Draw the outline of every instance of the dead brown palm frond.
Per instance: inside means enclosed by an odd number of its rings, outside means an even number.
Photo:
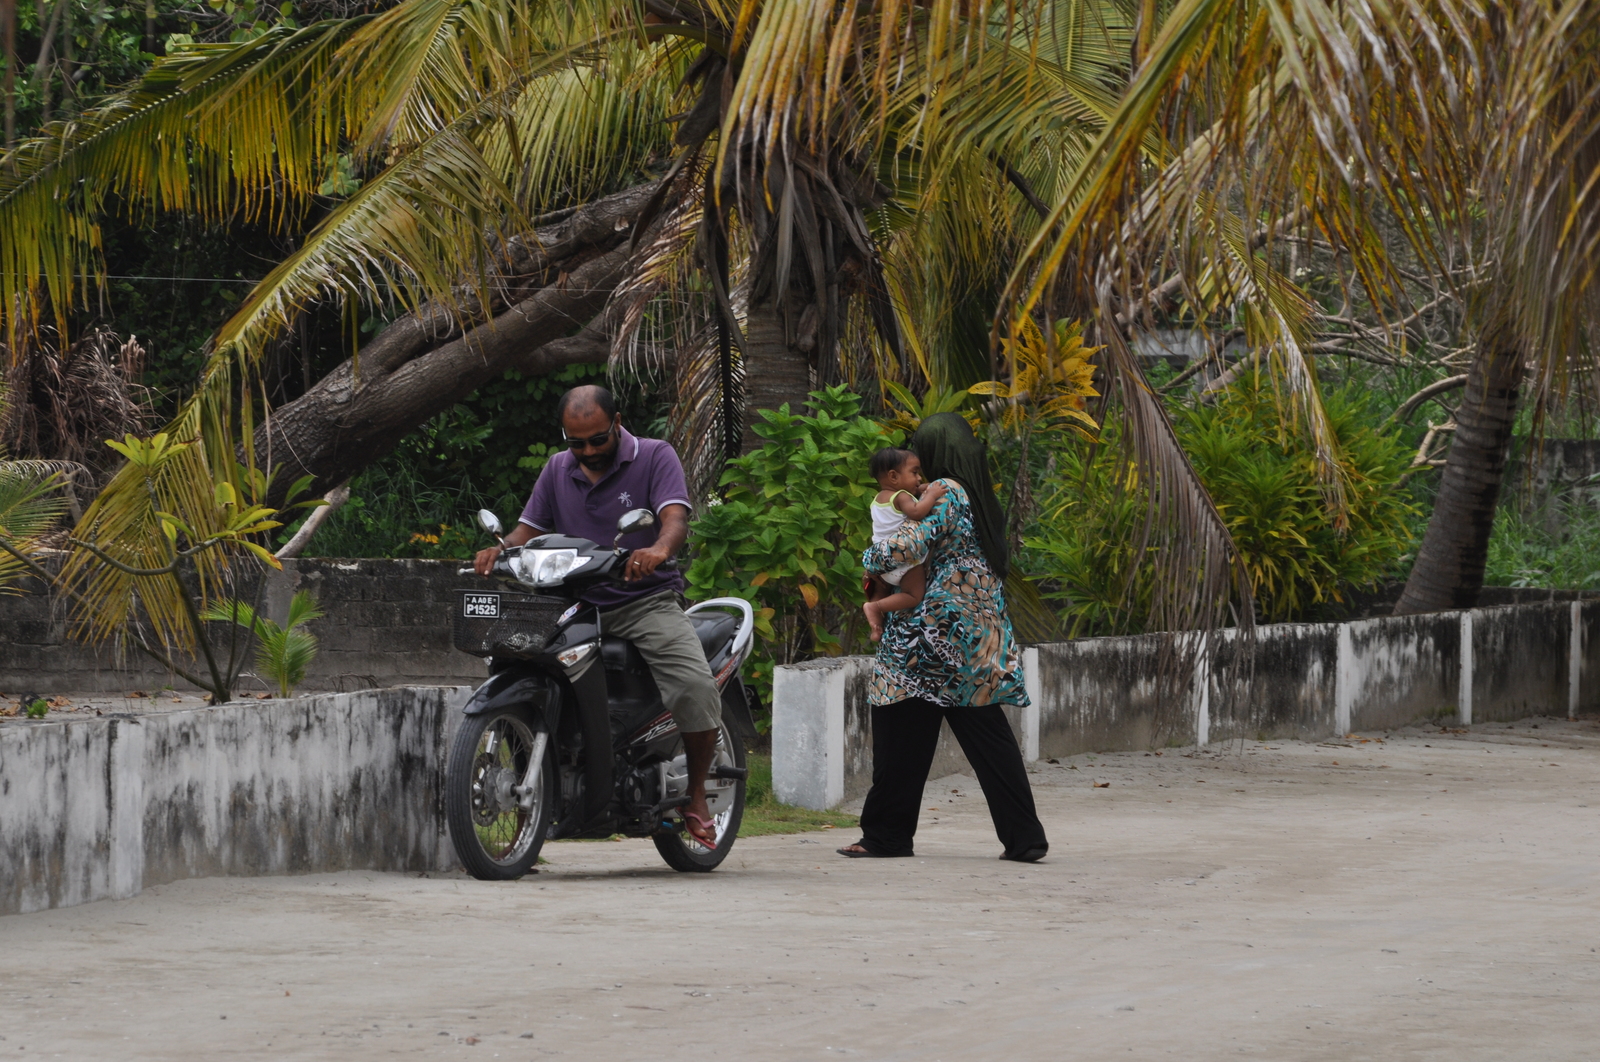
[[[92,494],[98,477],[106,472],[117,456],[103,445],[106,438],[144,431],[151,419],[150,396],[139,382],[146,353],[135,337],[125,340],[99,329],[82,336],[64,352],[56,347],[57,334],[52,326],[45,326],[23,341],[0,375],[7,400],[0,408],[0,444],[16,455],[60,460],[74,466],[73,486]]]
[[[664,189],[663,198],[674,200],[651,239],[635,248],[628,276],[617,286],[610,305],[620,313],[619,324],[613,336],[609,367],[614,372],[653,373],[661,371],[677,350],[692,344],[712,320],[706,298],[686,298],[701,266],[697,256],[696,237],[704,221],[704,171],[695,148],[678,165],[674,188]]]

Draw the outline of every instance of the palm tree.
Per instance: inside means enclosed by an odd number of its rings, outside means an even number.
[[[259,462],[279,472],[269,498],[304,474],[326,489],[386,452],[407,430],[501,371],[608,358],[666,372],[677,399],[676,430],[705,469],[740,441],[753,409],[800,400],[815,381],[960,385],[1001,373],[974,334],[999,310],[999,332],[1020,333],[1029,318],[1088,319],[1140,467],[1166,592],[1151,621],[1170,630],[1205,624],[1231,599],[1249,622],[1248,590],[1225,532],[1132,355],[1131,337],[1159,317],[1238,322],[1279,379],[1321,460],[1328,505],[1341,506],[1341,463],[1315,392],[1316,304],[1284,274],[1283,243],[1309,233],[1333,246],[1380,314],[1405,310],[1407,253],[1461,299],[1477,350],[1437,508],[1402,608],[1446,607],[1475,595],[1519,383],[1530,365],[1535,411],[1558,393],[1589,318],[1594,14],[1518,3],[1482,12],[1451,0],[1376,11],[1326,0],[1179,0],[1124,17],[1114,4],[1066,0],[994,7],[957,0],[843,6],[832,0],[586,0],[408,0],[385,14],[272,31],[247,43],[182,50],[108,106],[21,145],[0,170],[0,306],[8,330],[71,308],[96,264],[94,219],[110,207],[272,219],[306,234],[220,331],[196,391],[170,427],[200,477],[229,478]],[[262,348],[315,299],[397,305],[407,313],[304,397],[266,415],[249,386]],[[91,528],[133,497],[132,472],[114,482],[87,516]],[[337,202],[318,193],[339,158],[363,183]],[[244,431],[244,462],[206,458],[230,450]]]
[[[1366,297],[1382,311],[1406,313],[1406,252],[1461,302],[1471,357],[1455,435],[1429,526],[1397,612],[1471,606],[1477,598],[1513,424],[1524,392],[1536,425],[1586,359],[1596,300],[1592,262],[1600,232],[1595,183],[1600,164],[1600,12],[1592,5],[1549,6],[1518,0],[1481,7],[1449,0],[1374,7],[1321,0],[1180,0],[1169,13],[1113,118],[1010,280],[1019,321],[1034,307],[1096,308],[1111,367],[1130,411],[1156,421],[1120,327],[1150,308],[1152,291],[1171,290],[1202,316],[1244,294],[1245,328],[1266,344],[1323,457],[1330,504],[1339,504],[1338,463],[1319,421],[1301,292],[1269,274],[1276,243],[1300,230],[1316,233],[1346,259]],[[1141,141],[1157,129],[1178,146],[1169,164],[1151,169],[1141,155]],[[1243,293],[1218,280],[1216,264],[1231,258],[1249,260]],[[1144,464],[1184,491],[1184,476],[1147,451]],[[1385,239],[1386,227],[1398,227],[1402,240]]]
[[[326,490],[383,455],[414,427],[510,367],[534,372],[585,359],[664,369],[676,396],[675,432],[704,483],[761,407],[798,406],[816,384],[843,380],[875,393],[877,381],[958,386],[993,374],[980,344],[1008,263],[1103,126],[1125,74],[1130,26],[1107,0],[1066,0],[1029,11],[977,8],[950,0],[866,10],[817,2],[668,3],[663,0],[408,0],[386,13],[273,30],[244,43],[179,49],[119,98],[18,147],[0,170],[0,314],[12,334],[54,314],[60,328],[99,268],[97,219],[108,211],[183,210],[211,221],[268,219],[305,234],[219,331],[196,388],[165,433],[186,444],[170,465],[173,476],[230,483],[243,500],[276,502],[303,476]],[[328,299],[404,309],[402,317],[300,399],[268,412],[254,396],[260,353],[312,302]],[[79,536],[133,557],[166,555],[140,471],[120,472],[87,514]],[[173,490],[168,511],[198,528],[209,519],[206,496]],[[335,167],[356,173],[361,185],[343,199],[322,194]],[[202,577],[220,579],[221,552],[195,558]],[[249,477],[259,465],[272,474],[263,494]]]

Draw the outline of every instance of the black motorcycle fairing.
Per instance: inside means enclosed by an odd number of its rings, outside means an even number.
[[[614,780],[612,757],[612,739],[607,699],[606,680],[603,668],[590,666],[577,680],[569,680],[584,738],[584,805],[580,829],[592,823],[607,811],[611,798]]]
[[[522,546],[526,549],[556,549],[571,548],[587,553],[595,551],[597,547],[596,543],[586,539],[563,535],[559,533],[549,533],[532,538]]]
[[[754,721],[755,691],[736,678],[723,686],[721,693],[723,716],[735,735],[748,746],[759,742],[759,735]]]
[[[546,652],[553,655],[572,647],[596,640],[600,634],[600,627],[595,617],[580,614],[553,634],[546,645]]]
[[[561,698],[560,682],[553,676],[524,666],[497,672],[476,689],[463,708],[463,714],[470,716],[516,704],[530,703],[543,714],[549,732],[554,735],[558,724]]]
[[[664,712],[665,707],[651,670],[636,646],[620,637],[606,636],[601,641],[601,652],[608,697],[612,739],[618,750],[634,743],[633,735],[640,727]]]

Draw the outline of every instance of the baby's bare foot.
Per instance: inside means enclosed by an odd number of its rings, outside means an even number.
[[[883,623],[881,611],[874,602],[868,602],[863,605],[863,610],[869,624],[871,640],[875,642],[880,641],[883,633]]]

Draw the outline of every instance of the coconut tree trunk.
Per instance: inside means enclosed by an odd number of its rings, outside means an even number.
[[[1483,344],[1483,350],[1469,370],[1464,396],[1456,414],[1457,427],[1444,469],[1434,509],[1414,566],[1395,611],[1397,615],[1475,606],[1482,586],[1489,542],[1507,461],[1526,355],[1516,340]]]
[[[758,411],[778,409],[787,402],[791,413],[803,413],[813,385],[809,357],[803,346],[808,338],[815,345],[815,325],[811,326],[808,334],[804,329],[808,322],[804,310],[794,314],[791,304],[798,300],[788,298],[783,307],[767,301],[752,305],[747,316],[744,341],[744,430],[742,446],[745,453],[759,447],[764,441],[751,430],[753,425],[765,422]]]

